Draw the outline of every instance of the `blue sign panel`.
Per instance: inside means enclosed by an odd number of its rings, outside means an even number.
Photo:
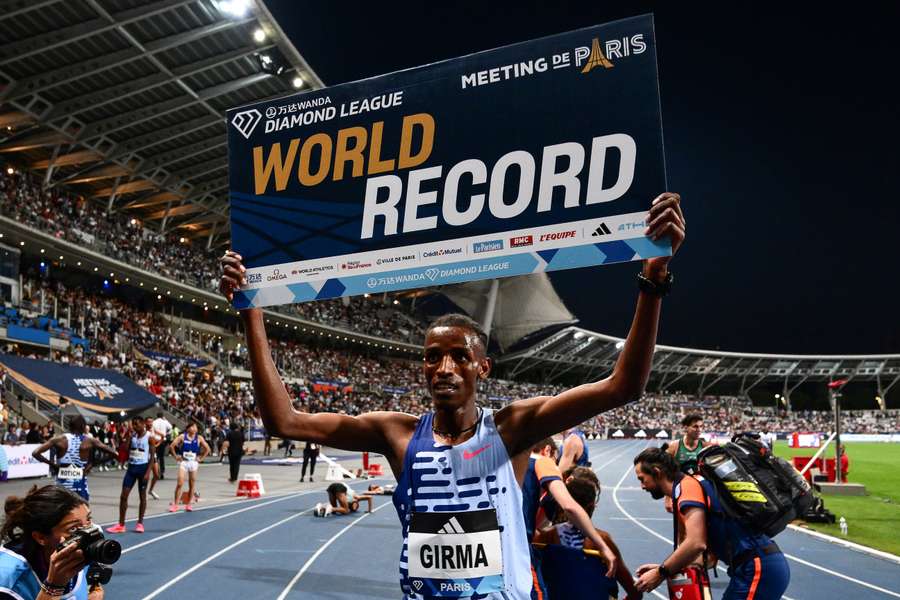
[[[670,254],[668,240],[654,242],[643,236],[645,215],[652,199],[666,189],[653,20],[645,15],[377,77],[234,109],[228,115],[232,243],[247,268],[247,286],[235,296],[236,307],[261,306],[428,286],[633,260]]]

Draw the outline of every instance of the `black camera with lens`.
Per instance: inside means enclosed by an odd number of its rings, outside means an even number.
[[[99,527],[92,526],[76,529],[72,535],[58,546],[57,551],[75,544],[84,554],[87,563],[99,563],[107,565],[115,563],[120,558],[122,549],[118,541],[105,539]]]

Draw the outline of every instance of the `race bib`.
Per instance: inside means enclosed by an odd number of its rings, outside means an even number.
[[[129,456],[132,461],[143,461],[145,458],[145,454],[144,450],[140,449],[132,449]]]
[[[194,452],[187,451],[183,453],[183,459],[186,461],[192,461],[196,460],[197,456],[198,455]]]
[[[83,468],[70,464],[68,465],[60,466],[57,476],[58,480],[80,480],[84,478]]]
[[[455,598],[497,592],[504,590],[500,532],[495,509],[466,512],[413,513],[408,532],[408,571],[410,584],[415,592],[426,596],[447,597]]]

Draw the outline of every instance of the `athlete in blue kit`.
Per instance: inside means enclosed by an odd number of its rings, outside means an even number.
[[[542,396],[514,402],[497,411],[476,406],[477,382],[488,377],[493,362],[486,355],[487,338],[477,322],[463,315],[446,315],[433,322],[426,333],[423,361],[424,372],[434,410],[420,417],[396,412],[371,412],[356,417],[330,413],[307,414],[295,411],[273,362],[260,309],[242,309],[256,398],[267,430],[287,439],[300,439],[347,450],[379,452],[386,457],[398,481],[393,500],[401,522],[404,542],[400,560],[400,583],[406,599],[453,597],[529,600],[532,586],[529,549],[522,512],[522,483],[535,442],[583,422],[597,414],[640,398],[650,373],[662,297],[672,283],[668,268],[671,256],[644,260],[635,315],[626,343],[609,378],[585,384],[553,396]],[[654,239],[669,237],[674,255],[685,238],[685,225],[678,194],[665,193],[654,200],[647,218],[647,234]],[[229,301],[246,278],[241,256],[229,250],[221,260],[223,273],[219,289]]]
[[[106,529],[110,533],[122,533],[126,530],[125,525],[125,520],[128,504],[128,498],[136,482],[139,488],[139,516],[134,531],[138,533],[144,533],[143,521],[147,503],[147,487],[153,465],[156,460],[156,444],[150,432],[147,430],[145,420],[140,417],[133,417],[132,422],[132,436],[129,443],[129,455],[128,466],[124,477],[119,506],[119,520],[117,524]]]

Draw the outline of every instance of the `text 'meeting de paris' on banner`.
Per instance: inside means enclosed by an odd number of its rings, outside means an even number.
[[[671,253],[667,240],[653,241],[643,235],[649,202],[666,188],[653,19],[642,16],[231,110],[228,119],[232,244],[247,266],[247,285],[235,295],[235,307],[265,306],[447,284],[642,259]]]

